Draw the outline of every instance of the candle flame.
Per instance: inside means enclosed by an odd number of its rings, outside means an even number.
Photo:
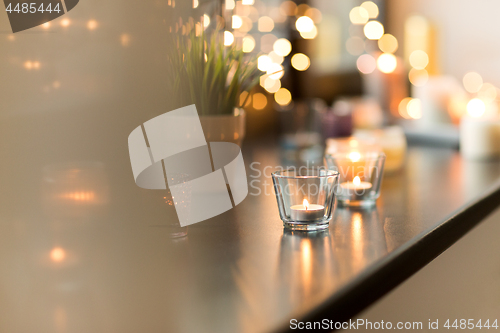
[[[309,207],[309,204],[306,198],[305,200],[304,198],[303,202],[303,206],[304,206],[307,211]]]
[[[349,154],[349,158],[350,158],[352,162],[356,162],[360,160],[361,156],[362,155],[358,152],[352,152]]]
[[[356,176],[353,180],[354,185],[359,186],[361,182],[360,178],[358,177],[360,176]]]

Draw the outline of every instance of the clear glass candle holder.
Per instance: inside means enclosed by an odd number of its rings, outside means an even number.
[[[311,168],[300,168],[274,172],[272,175],[279,212],[285,228],[293,230],[320,230],[328,228],[334,207],[335,197],[334,190],[338,182],[338,172],[327,170],[323,168],[309,169]]]
[[[380,195],[380,190],[386,154],[379,152],[361,152],[351,151],[351,152],[331,154],[325,156],[325,160],[328,170],[334,171],[339,173],[339,183],[335,190],[337,197],[340,206],[358,206],[367,207],[375,205],[376,200]]]

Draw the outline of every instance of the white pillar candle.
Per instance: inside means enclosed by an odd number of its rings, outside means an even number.
[[[291,219],[295,221],[314,221],[322,219],[324,216],[324,206],[316,204],[309,204],[305,198],[302,205],[295,205],[291,206]]]
[[[500,157],[500,119],[496,118],[473,118],[469,116],[466,116],[462,118],[460,125],[460,151],[463,156],[468,159],[484,159]]]
[[[450,123],[451,119],[448,110],[452,96],[461,96],[465,95],[465,92],[458,80],[452,76],[431,76],[424,85],[418,86],[412,85],[412,97],[419,99],[421,102],[422,117],[415,122],[420,128],[434,128],[436,124]]]

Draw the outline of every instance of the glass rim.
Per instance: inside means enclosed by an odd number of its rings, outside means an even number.
[[[367,161],[371,161],[383,159],[386,159],[386,155],[384,152],[380,151],[381,152],[373,152],[369,153],[374,155],[372,156],[362,156],[367,153],[365,152],[359,152],[361,155],[359,160],[357,161],[353,161],[348,157],[349,153],[350,152],[339,152],[331,154],[325,154],[325,159],[332,158],[330,159],[339,160],[350,160],[355,163],[356,162]]]
[[[315,170],[313,171],[319,170],[323,170],[328,174],[322,175],[311,175],[301,176],[297,175],[289,176],[284,175],[281,173],[290,172],[297,172],[297,168],[292,168],[273,172],[270,174],[274,177],[281,178],[300,179],[319,178],[324,178],[338,176],[341,174],[339,172],[334,170],[330,170],[326,168],[321,169],[317,168],[307,168],[304,170]]]

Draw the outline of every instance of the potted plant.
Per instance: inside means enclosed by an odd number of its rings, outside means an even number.
[[[256,58],[245,55],[242,49],[233,43],[229,46],[224,46],[224,35],[219,27],[207,33],[201,24],[196,25],[191,22],[182,29],[185,33],[174,32],[170,34],[171,42],[168,54],[169,76],[169,88],[179,107],[192,104],[196,105],[207,141],[221,141],[234,142],[240,146],[245,134],[245,113],[242,108],[250,94],[241,102],[240,97],[243,92],[248,92],[258,83],[259,75]]]

